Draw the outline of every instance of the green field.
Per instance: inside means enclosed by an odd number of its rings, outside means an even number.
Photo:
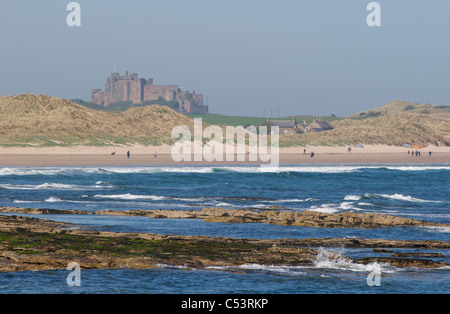
[[[212,125],[218,125],[243,126],[251,125],[255,126],[259,126],[261,123],[266,122],[267,118],[250,117],[238,116],[232,116],[216,114],[209,114],[205,115],[197,114],[187,114],[188,117],[193,118],[202,118],[202,122]],[[315,117],[313,116],[295,116],[295,117],[300,124],[304,119],[307,123],[311,123]],[[320,117],[325,120],[330,122],[341,119],[340,118],[330,116],[328,117]],[[273,120],[290,120],[294,119],[294,116],[288,116],[289,117],[271,118]]]
[[[212,125],[221,125],[240,126],[253,125],[258,126],[267,119],[263,118],[251,117],[235,116],[230,116],[215,114],[208,114],[204,115],[198,114],[185,114],[191,118],[202,118],[202,122]]]
[[[247,126],[249,125],[258,126],[267,121],[267,118],[259,117],[235,116],[216,114],[184,114],[190,118],[201,118],[204,123],[211,125]],[[110,105],[106,107],[97,105],[93,103],[84,101],[80,99],[73,99],[72,101],[88,108],[108,112],[123,112],[131,108],[145,106],[151,103],[161,105],[165,105],[177,111],[177,109],[173,102],[168,102],[162,99],[155,101],[148,101],[142,104],[136,105],[129,102],[121,102]],[[315,116],[304,116],[300,115],[298,116],[276,117],[271,118],[271,120],[291,120],[295,117],[300,124],[304,119],[308,124],[312,122]],[[324,120],[331,122],[335,120],[341,119],[333,116],[332,116],[320,117]]]

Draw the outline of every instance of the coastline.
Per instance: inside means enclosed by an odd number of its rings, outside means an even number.
[[[271,162],[253,161],[249,161],[248,155],[239,157],[245,161],[238,161],[238,155],[234,155],[233,161],[226,161],[224,156],[223,161],[207,161],[203,158],[199,161],[195,161],[193,155],[190,161],[175,162],[171,155],[171,146],[133,146],[111,147],[47,147],[43,148],[23,147],[0,147],[0,166],[77,166],[100,165],[120,166],[129,165],[137,166],[188,165],[194,166],[203,165],[232,165],[255,164],[267,164]],[[349,153],[347,147],[329,147],[325,146],[305,147],[291,147],[279,149],[279,165],[336,164],[445,164],[450,163],[450,147],[426,147],[420,150],[422,156],[413,156],[408,153],[409,148],[383,145],[368,145],[363,148],[353,148]],[[128,150],[131,154],[129,159],[126,154]],[[314,158],[309,154],[314,151]],[[115,155],[110,154],[115,151]],[[303,153],[306,148],[306,154]],[[157,154],[155,159],[155,150]]]

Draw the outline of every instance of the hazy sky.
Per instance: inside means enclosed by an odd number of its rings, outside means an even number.
[[[450,105],[450,0],[410,1],[401,0],[377,1],[381,6],[381,27],[369,27],[366,22],[368,0],[278,0],[78,0],[81,7],[81,27],[69,27],[66,23],[68,0],[0,0],[0,96],[23,93],[47,94],[69,99],[78,98],[89,100],[91,88],[104,88],[107,76],[116,68],[119,73],[136,72],[143,78],[153,77],[155,84],[176,84],[184,89],[204,94],[208,99],[211,113],[252,116],[305,114],[342,116],[380,106],[395,99],[439,105]]]

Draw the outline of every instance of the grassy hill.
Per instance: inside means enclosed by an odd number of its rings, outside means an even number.
[[[156,144],[171,143],[170,132],[175,125],[192,125],[191,119],[174,111],[170,108],[156,105],[139,108],[133,108],[123,112],[115,113],[93,110],[64,99],[42,95],[26,95],[0,97],[0,146],[61,146],[84,145],[113,145],[129,143]]]
[[[100,146],[138,143],[145,145],[172,144],[175,140],[169,137],[174,126],[185,125],[193,129],[193,115],[188,117],[165,106],[154,105],[137,108],[132,108],[122,112],[109,112],[91,109],[68,100],[42,95],[26,95],[0,97],[0,146],[64,146],[85,145]],[[450,146],[450,107],[414,104],[398,101],[394,101],[382,107],[353,115],[343,119],[332,117],[328,119],[336,129],[330,131],[315,133],[297,134],[290,136],[280,135],[280,146],[294,146],[317,145],[338,146],[358,144],[376,144],[399,145],[405,143],[420,144],[425,146],[429,144]],[[203,122],[207,124],[234,125],[259,125],[265,118],[238,117],[215,115],[203,115]],[[298,122],[309,117],[297,116]]]
[[[309,133],[298,135],[288,138],[279,139],[281,144],[286,146],[297,145],[320,145],[335,146],[359,144],[372,144],[401,145],[405,143],[417,144],[425,146],[430,144],[435,145],[450,146],[450,107],[446,106],[434,106],[427,104],[410,103],[402,101],[392,101],[385,106],[362,112],[351,115],[344,119],[333,121],[334,130],[318,133]]]
[[[285,145],[315,145],[338,146],[360,144],[381,144],[401,146],[404,143],[419,144],[424,146],[433,145],[437,145],[450,146],[450,119],[438,118],[426,115],[409,113],[398,113],[369,119],[360,120],[346,119],[333,122],[334,130],[318,133],[308,133],[294,136],[293,138],[288,138],[280,139],[280,143]]]
[[[435,117],[444,118],[450,118],[450,106],[435,106],[427,104],[412,103],[400,100],[394,100],[382,107],[374,109],[353,114],[347,117],[353,119],[360,119],[373,118],[380,117],[386,115],[402,113],[413,113],[426,115]]]

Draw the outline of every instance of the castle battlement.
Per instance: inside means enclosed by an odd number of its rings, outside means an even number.
[[[153,78],[145,79],[139,78],[138,73],[133,73],[129,74],[127,70],[125,77],[117,73],[112,73],[107,79],[104,91],[100,89],[92,89],[91,93],[93,102],[99,105],[105,106],[122,101],[130,101],[134,104],[139,104],[146,101],[158,100],[160,97],[167,101],[175,101],[179,103],[179,112],[188,113],[203,114],[208,113],[208,106],[203,106],[203,95],[182,90],[176,85],[154,85]]]

